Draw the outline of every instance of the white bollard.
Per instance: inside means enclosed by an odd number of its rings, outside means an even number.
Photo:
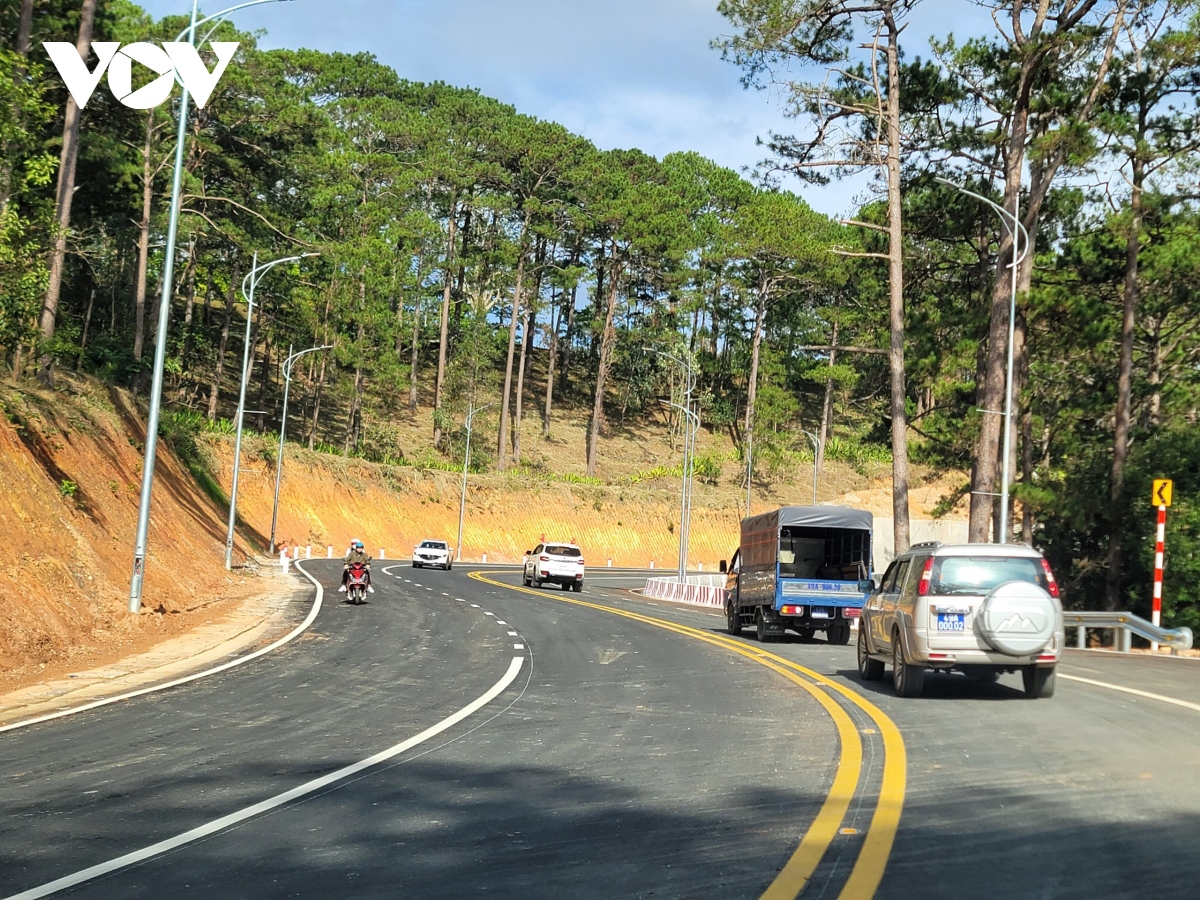
[[[650,560],[650,569],[654,569],[655,568],[655,564],[654,560]]]
[[[483,552],[482,557],[482,563],[485,564],[487,563],[487,554]]]
[[[382,559],[386,559],[385,549],[381,548],[379,551],[379,559],[384,560]]]
[[[280,561],[283,573],[288,575],[290,568],[290,563],[286,548],[285,548],[280,551]]]
[[[310,545],[306,545],[305,554],[305,559],[311,559],[312,555],[312,548],[311,543]]]
[[[699,563],[698,564],[698,571],[703,572],[703,563],[701,562]]]
[[[333,559],[333,549],[332,545],[327,545],[327,558]]]
[[[613,564],[611,558],[608,558],[607,563],[607,568],[611,568]]]

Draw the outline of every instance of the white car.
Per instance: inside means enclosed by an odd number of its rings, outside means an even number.
[[[581,591],[585,572],[585,562],[580,548],[572,543],[540,543],[532,550],[527,552],[524,565],[523,578],[525,586],[539,587],[544,583],[557,583],[565,590]]]
[[[450,549],[447,542],[438,540],[424,540],[414,548],[412,559],[412,568],[435,566],[448,571],[452,568]]]

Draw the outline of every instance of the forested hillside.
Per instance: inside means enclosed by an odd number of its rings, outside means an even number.
[[[786,470],[823,453],[893,462],[902,506],[908,462],[975,473],[974,530],[992,520],[1003,368],[1012,241],[989,208],[934,179],[944,174],[1006,205],[1021,200],[1034,251],[1017,271],[1015,490],[1014,536],[1044,545],[1075,604],[1148,607],[1153,527],[1148,480],[1163,473],[1177,480],[1165,622],[1198,625],[1194,503],[1200,484],[1197,385],[1200,223],[1195,197],[1195,72],[1200,56],[1192,2],[1047,0],[1043,17],[1022,2],[992,3],[1017,30],[900,53],[897,29],[890,69],[880,40],[914,3],[879,2],[861,22],[847,4],[807,2],[789,33],[769,0],[721,3],[738,34],[722,46],[751,83],[778,84],[790,60],[836,67],[784,92],[795,116],[829,126],[769,140],[774,162],[756,175],[733,172],[684,149],[658,160],[635,149],[608,149],[462,86],[408,82],[370,56],[257,48],[255,37],[222,23],[213,40],[241,41],[237,55],[204,109],[191,108],[167,355],[170,438],[203,428],[225,429],[235,409],[245,329],[250,329],[249,428],[278,433],[282,394],[280,363],[290,350],[330,345],[297,364],[290,390],[289,435],[314,450],[406,465],[462,465],[469,408],[483,406],[470,449],[475,470],[519,468],[538,458],[527,423],[549,438],[558,408],[573,409],[588,426],[574,449],[585,479],[608,477],[598,436],[665,416],[679,437],[685,380],[667,353],[695,366],[694,400],[704,429],[728,436],[741,469]],[[161,290],[177,101],[143,112],[121,106],[102,84],[84,108],[75,158],[66,93],[40,42],[90,40],[173,40],[185,20],[154,21],[126,0],[0,0],[0,342],[11,377],[54,384],[56,370],[73,369],[146,395]],[[882,180],[844,224],[812,211],[786,170],[821,178],[872,171]],[[249,323],[240,287],[254,260],[314,254],[264,277]],[[874,57],[852,50],[863,23],[878,22]]]

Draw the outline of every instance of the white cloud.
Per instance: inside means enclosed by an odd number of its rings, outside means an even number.
[[[773,131],[796,132],[798,123],[784,118],[769,93],[741,89],[738,70],[708,46],[713,38],[730,31],[729,23],[716,12],[716,0],[343,0],[298,0],[239,12],[234,19],[241,29],[267,29],[263,46],[309,47],[325,51],[370,52],[408,79],[472,86],[529,114],[559,122],[602,147],[637,147],[658,156],[677,150],[695,150],[732,169],[754,166],[765,154],[755,141]],[[964,18],[947,17],[945,0],[931,0],[918,7],[909,35],[928,34],[948,26],[972,32],[989,25],[979,8],[962,0],[954,5]],[[843,184],[817,189],[795,186],[815,208],[834,214],[846,212],[854,201],[854,187]],[[142,0],[155,17],[179,12],[178,0]],[[909,54],[929,55],[925,39],[909,39]]]

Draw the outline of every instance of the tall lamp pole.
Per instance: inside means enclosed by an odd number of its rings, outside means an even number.
[[[276,479],[275,483],[270,540],[270,552],[274,555],[277,520],[281,482],[289,394],[291,375],[295,362],[306,354],[333,348],[332,345],[324,345],[292,353],[289,346],[289,355],[284,362],[281,367],[285,382],[280,428],[279,444],[276,461]]]
[[[817,458],[820,453],[820,441],[816,435],[801,428],[801,432],[807,436],[813,445],[814,453],[813,476],[813,498],[812,505],[817,506],[818,471],[817,466]]]
[[[1007,340],[1006,382],[1002,460],[1002,474],[1000,522],[998,543],[1008,543],[1010,494],[1010,480],[1014,362],[1015,324],[1018,267],[1029,253],[1030,239],[1027,231],[1020,220],[1020,190],[1016,192],[1014,212],[1010,212],[995,202],[954,182],[938,177],[936,180],[986,204],[998,214],[1013,242],[1013,258],[1009,266],[1012,270],[1010,306],[1008,319]],[[1021,237],[1024,241],[1024,249],[1020,249]]]
[[[642,351],[663,357],[679,365],[685,373],[684,406],[670,401],[668,405],[684,412],[688,424],[685,438],[682,474],[678,575],[681,584],[686,578],[690,525],[690,519],[692,496],[692,459],[694,451],[696,434],[699,429],[699,417],[693,413],[691,399],[696,380],[693,366],[689,361],[652,347],[644,346]],[[696,424],[693,431],[693,418]]]
[[[460,495],[460,505],[455,556],[455,561],[461,562],[465,515],[465,504],[467,488],[467,479],[470,460],[470,449],[474,415],[494,405],[495,404],[487,404],[481,407],[471,406],[466,419],[466,428],[467,434]]]
[[[186,86],[181,83],[181,88],[174,169],[160,303],[152,381],[149,404],[142,479],[128,610],[133,613],[140,612],[148,537],[151,497],[156,456],[170,304],[173,291],[173,274],[179,219],[182,175],[184,163],[189,94]],[[186,39],[194,46],[197,26],[212,22],[216,26],[234,11],[271,2],[285,2],[285,0],[253,0],[233,6],[206,18],[198,19],[198,0],[194,0],[190,24],[176,38],[176,43]],[[213,33],[211,29],[205,39]]]
[[[318,255],[313,253],[303,254],[278,259],[259,265],[257,261],[257,251],[253,255],[252,268],[243,279],[242,292],[247,301],[246,333],[244,343],[243,361],[236,421],[235,453],[231,486],[230,503],[225,554],[225,568],[231,571],[235,529],[237,496],[240,468],[240,456],[243,428],[250,353],[255,289],[262,273],[279,264],[298,261],[303,258]]]

